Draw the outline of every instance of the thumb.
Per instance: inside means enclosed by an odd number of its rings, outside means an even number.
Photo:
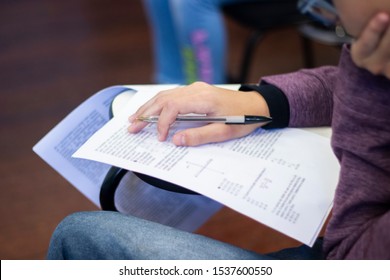
[[[217,123],[213,123],[205,126],[194,128],[184,130],[179,132],[174,135],[172,140],[175,145],[180,146],[198,146],[204,144],[210,143],[221,142],[244,136],[250,133],[259,126],[257,125],[230,125]]]

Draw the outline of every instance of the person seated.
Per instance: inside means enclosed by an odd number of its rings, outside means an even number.
[[[52,237],[48,254],[48,259],[269,259],[390,259],[390,164],[390,0],[336,0],[332,1],[316,0],[300,0],[299,5],[319,19],[330,22],[341,21],[348,33],[355,38],[354,44],[344,46],[338,66],[327,66],[314,69],[304,69],[293,73],[263,77],[259,85],[244,85],[240,91],[227,90],[201,82],[159,93],[130,117],[129,133],[137,133],[145,127],[146,123],[136,120],[138,116],[160,115],[157,126],[160,141],[165,141],[170,127],[178,114],[199,113],[212,116],[225,115],[262,115],[272,117],[272,122],[263,128],[289,127],[332,126],[332,147],[341,167],[332,213],[323,238],[319,238],[313,248],[302,246],[268,254],[261,254],[249,251],[196,234],[184,232],[158,224],[112,212],[90,212],[73,214],[60,223]],[[214,123],[177,132],[171,141],[178,146],[193,146],[246,136],[262,125],[230,125]]]

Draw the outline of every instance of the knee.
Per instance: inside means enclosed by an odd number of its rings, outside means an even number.
[[[53,234],[53,238],[65,239],[68,237],[77,237],[96,235],[96,233],[102,232],[106,231],[111,232],[111,230],[107,224],[107,221],[113,221],[119,213],[113,212],[97,211],[95,212],[80,212],[74,213],[68,216],[61,221],[55,230]]]
[[[102,258],[101,249],[100,247],[105,246],[105,242],[103,242],[108,236],[114,234],[113,224],[112,221],[119,218],[119,213],[97,211],[99,212],[82,212],[71,214],[61,221],[53,233],[50,243],[47,257],[50,259],[79,259]]]
[[[93,220],[91,216],[94,216],[89,212],[77,212],[79,213],[74,213],[68,216],[61,221],[56,228],[54,232],[54,235],[66,235],[69,233],[74,233],[72,232],[77,231],[81,228],[79,227],[84,227],[85,222]]]
[[[52,235],[50,247],[56,246],[59,244],[63,245],[68,244],[71,242],[74,242],[80,239],[80,237],[89,235],[89,231],[93,231],[94,226],[92,226],[93,221],[95,221],[93,213],[85,212],[78,212],[80,213],[75,213],[68,216],[61,221],[57,226]]]

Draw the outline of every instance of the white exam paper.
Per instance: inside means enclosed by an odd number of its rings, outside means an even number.
[[[169,139],[165,142],[158,142],[155,124],[151,124],[138,134],[128,134],[127,129],[128,124],[127,117],[156,93],[155,89],[145,88],[136,94],[126,108],[127,115],[115,117],[86,142],[73,156],[106,163],[137,172],[147,174],[185,187],[215,200],[229,207],[312,247],[331,208],[338,176],[339,165],[331,150],[329,139],[312,133],[297,129],[283,129],[267,131],[260,129],[243,138],[222,143],[205,145],[198,147],[175,147]],[[184,128],[175,123],[170,132],[170,137],[177,131]]]
[[[113,99],[120,93],[128,89],[121,86],[115,86],[99,92],[88,99],[75,109],[64,119],[58,124],[33,147],[33,151],[37,154],[89,199],[95,204],[99,206],[99,198],[100,186],[110,166],[108,165],[87,160],[72,158],[72,154],[100,128],[109,121],[109,115],[110,105]]]
[[[99,196],[102,183],[111,165],[84,159],[72,158],[72,154],[100,128],[108,122],[111,103],[118,94],[138,90],[146,87],[142,85],[138,86],[115,86],[102,90],[85,101],[73,111],[34,146],[33,150],[54,169],[96,205],[100,207]],[[127,172],[116,192],[115,202],[117,208],[120,212],[174,227],[187,231],[194,231],[207,221],[222,205],[206,197],[193,195],[185,195],[161,190],[142,181],[131,172]],[[173,86],[158,86],[156,90],[162,90]],[[147,86],[146,88],[156,88],[154,86]],[[120,116],[120,112],[115,112]]]

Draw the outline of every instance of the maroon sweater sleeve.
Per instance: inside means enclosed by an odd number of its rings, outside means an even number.
[[[290,114],[289,126],[307,126],[332,125],[332,147],[340,163],[341,169],[336,191],[332,216],[325,232],[324,250],[328,259],[390,259],[390,81],[382,76],[375,76],[368,72],[355,66],[350,57],[349,50],[344,47],[340,62],[339,67],[326,67],[310,70],[304,70],[290,74],[265,77],[262,82],[275,86],[285,94],[289,102]]]
[[[325,252],[328,258],[337,259],[390,259],[390,81],[383,76],[376,76],[354,65],[347,49],[345,48],[340,60],[339,69],[334,94],[334,104],[332,124],[332,145],[341,166],[340,177],[336,192],[332,217],[325,233]]]

